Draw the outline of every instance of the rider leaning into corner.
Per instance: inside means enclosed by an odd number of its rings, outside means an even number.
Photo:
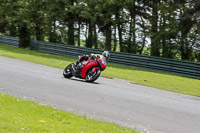
[[[106,64],[106,63],[110,58],[110,53],[107,51],[105,51],[101,54],[91,54],[90,56],[88,55],[79,56],[79,60],[75,63],[74,64],[77,68],[78,66],[78,64],[83,61],[87,61],[89,59],[93,57],[102,59],[102,62],[105,66]]]

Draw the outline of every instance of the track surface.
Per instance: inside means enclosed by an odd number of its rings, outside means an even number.
[[[69,79],[62,78],[62,70],[46,66],[0,56],[0,93],[4,93],[15,96],[20,97],[50,105],[56,108],[83,115],[100,120],[112,122],[125,126],[134,128],[138,131],[143,131],[147,128],[149,133],[195,133],[200,132],[200,98],[196,97],[179,94],[133,84],[126,81],[115,79],[99,78],[95,83],[91,84],[75,78]]]

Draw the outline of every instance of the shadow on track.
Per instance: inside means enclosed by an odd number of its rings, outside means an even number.
[[[77,81],[90,84],[101,84],[97,82],[91,82],[93,83],[87,82],[83,79],[73,78],[67,78],[61,77],[65,79]]]

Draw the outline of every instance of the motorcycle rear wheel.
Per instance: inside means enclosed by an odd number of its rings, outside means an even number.
[[[71,78],[73,76],[71,70],[72,64],[69,65],[65,68],[63,72],[63,76],[66,78]]]
[[[91,68],[87,73],[85,78],[86,80],[86,82],[91,82],[89,83],[93,82],[100,76],[101,72],[98,68],[95,72],[94,71],[93,73]]]

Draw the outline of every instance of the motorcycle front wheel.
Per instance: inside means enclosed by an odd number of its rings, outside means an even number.
[[[69,65],[65,68],[63,72],[63,76],[66,78],[71,78],[73,76],[71,70],[72,64]]]
[[[100,76],[101,72],[98,68],[94,73],[91,68],[87,73],[85,78],[86,80],[86,82],[91,82],[89,83],[93,82]]]

